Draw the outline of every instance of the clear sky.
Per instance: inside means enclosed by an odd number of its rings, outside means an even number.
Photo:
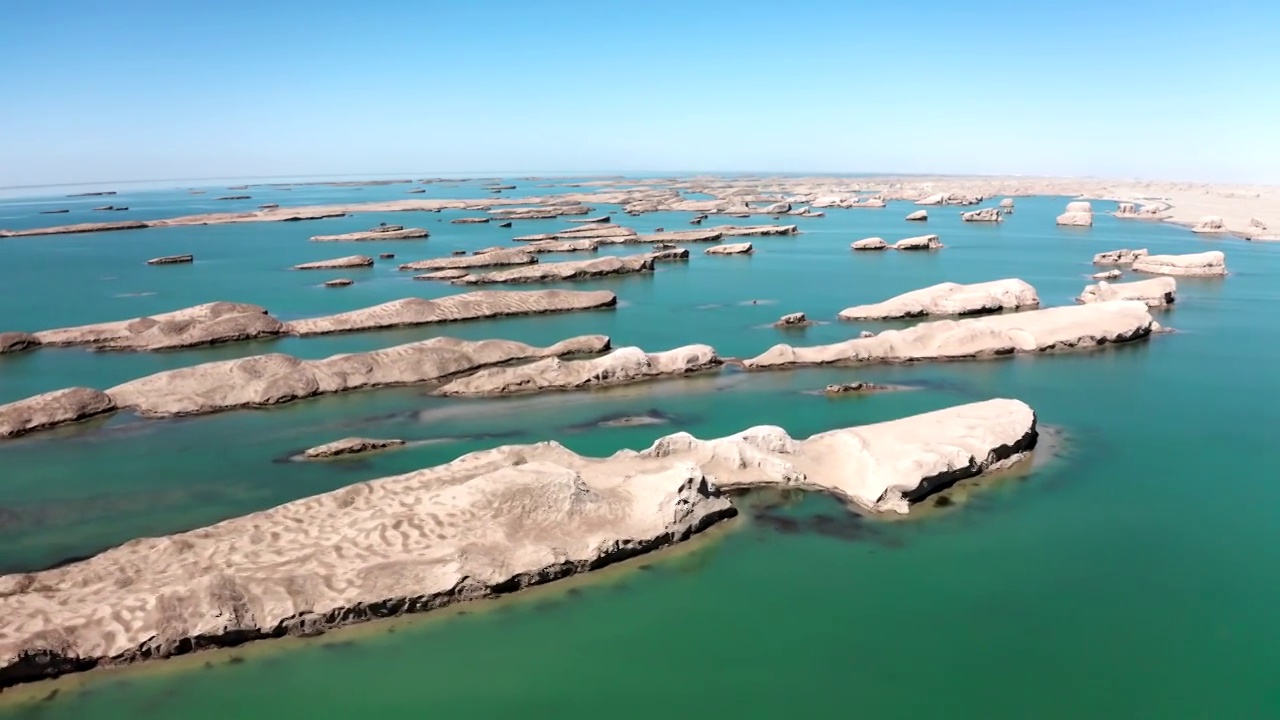
[[[0,186],[89,181],[353,173],[721,171],[1011,173],[1280,182],[1280,0],[1074,0],[924,0],[759,2],[755,0],[254,0],[0,0]]]

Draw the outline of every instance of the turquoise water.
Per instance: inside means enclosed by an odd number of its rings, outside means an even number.
[[[442,620],[379,626],[267,653],[252,649],[209,654],[188,669],[93,675],[45,702],[0,710],[17,717],[352,717],[378,711],[500,717],[534,713],[558,717],[689,715],[1036,718],[1123,717],[1266,717],[1280,712],[1273,669],[1280,656],[1280,633],[1266,618],[1280,581],[1273,509],[1280,500],[1268,459],[1280,382],[1266,360],[1277,352],[1270,309],[1279,298],[1280,248],[1201,238],[1173,226],[1122,223],[1100,213],[1092,230],[1055,228],[1065,198],[1026,198],[1001,226],[963,225],[957,208],[931,208],[928,226],[901,221],[911,206],[895,202],[887,210],[828,210],[825,219],[799,219],[801,236],[756,239],[753,257],[694,257],[686,264],[662,264],[654,275],[564,285],[615,290],[622,301],[618,309],[143,355],[48,349],[0,359],[0,402],[74,384],[102,387],[157,370],[270,350],[316,358],[448,334],[468,338],[504,337],[542,344],[596,331],[653,350],[706,341],[728,356],[752,356],[776,342],[829,343],[884,324],[832,323],[785,333],[767,326],[784,312],[805,311],[814,319],[931,283],[1021,277],[1037,287],[1045,305],[1067,304],[1085,286],[1095,251],[1144,246],[1155,252],[1226,251],[1230,278],[1179,281],[1179,304],[1159,317],[1180,332],[1101,352],[964,363],[709,376],[612,391],[489,401],[440,400],[418,387],[381,390],[193,419],[147,422],[123,416],[0,444],[0,573],[42,568],[141,536],[186,529],[371,478],[442,462],[474,449],[553,438],[590,455],[639,446],[678,429],[713,437],[768,422],[799,436],[1003,395],[1028,401],[1064,437],[1058,455],[1025,478],[999,485],[915,523],[860,522],[829,499],[812,496],[767,508],[760,497],[731,529],[687,551],[647,557],[606,577]],[[323,314],[413,295],[431,297],[458,291],[450,286],[410,281],[393,264],[506,242],[510,235],[559,226],[557,221],[517,222],[514,229],[447,223],[463,213],[395,213],[299,223],[193,227],[3,241],[4,329],[29,330],[129,317],[215,300],[255,301],[284,319]],[[354,434],[429,441],[402,451],[326,465],[283,460],[308,446]],[[362,229],[381,222],[429,227],[429,241],[319,245],[305,240],[312,234]],[[938,232],[948,248],[932,254],[849,252],[848,242],[875,234],[889,239]],[[918,386],[919,391],[834,400],[804,392],[853,378]],[[293,273],[294,263],[353,253],[398,255],[370,270]],[[179,189],[88,201],[195,211],[206,202]],[[0,203],[0,228],[74,221],[32,214],[42,204]],[[400,197],[404,186],[314,189],[329,202]],[[688,228],[683,213],[619,217],[639,230]],[[664,425],[604,429],[603,419],[645,413],[667,419]],[[198,256],[193,266],[148,267],[145,258],[184,252]],[[341,274],[358,282],[340,291],[316,286]]]

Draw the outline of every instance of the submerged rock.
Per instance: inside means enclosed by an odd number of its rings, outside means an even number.
[[[353,438],[343,439],[308,449],[302,455],[308,459],[318,459],[357,454],[361,454],[384,449],[403,446],[407,443],[403,440],[397,439],[381,439]]]
[[[379,254],[379,259],[394,259],[396,254],[388,252]]]
[[[41,394],[12,403],[0,405],[0,438],[11,438],[31,432],[85,419],[115,410],[117,404],[106,394],[90,388],[75,387]]]
[[[995,357],[1018,353],[1040,352],[1073,348],[1094,348],[1146,338],[1152,331],[1153,319],[1146,304],[1137,302],[1108,302],[1036,310],[985,317],[927,322],[902,330],[886,330],[871,338],[859,338],[825,346],[801,347],[779,344],[758,356],[742,361],[746,369],[757,370],[840,363],[854,364]]]
[[[983,222],[998,223],[1003,221],[1002,212],[999,208],[985,208],[978,210],[962,213],[962,221],[967,222]]]
[[[1171,277],[1159,277],[1151,279],[1127,283],[1118,283],[1100,282],[1094,285],[1086,286],[1081,295],[1076,300],[1081,303],[1088,303],[1118,301],[1140,301],[1151,307],[1158,307],[1173,304],[1176,298],[1176,280]]]
[[[194,261],[194,256],[190,254],[180,255],[158,257],[148,260],[146,264],[151,265],[184,264],[191,263]]]
[[[939,249],[943,247],[939,240],[939,236],[935,234],[908,238],[899,241],[892,246],[897,250],[932,250]]]
[[[712,255],[752,254],[754,250],[752,243],[748,242],[742,243],[729,243],[715,246],[705,249],[703,254]]]
[[[554,263],[545,263],[482,274],[477,274],[455,280],[455,284],[535,283],[567,281],[654,271],[654,259],[652,254],[629,256],[612,256],[585,260]],[[474,257],[485,258],[488,254]]]
[[[883,250],[888,248],[888,244],[882,238],[876,237],[872,237],[854,241],[851,245],[851,249],[855,251],[864,251]]]
[[[1150,255],[1136,259],[1131,268],[1133,272],[1182,276],[1197,276],[1206,277],[1226,275],[1225,256],[1221,251],[1210,251],[1210,252],[1176,255]]]
[[[988,282],[971,284],[943,283],[902,294],[879,303],[848,308],[840,312],[838,317],[843,320],[895,319],[934,315],[968,315],[998,312],[1002,310],[1031,308],[1039,306],[1039,299],[1034,287],[1019,279],[1004,279]]]
[[[1148,255],[1148,250],[1144,248],[1140,249],[1130,249],[1126,248],[1096,254],[1093,259],[1093,264],[1098,265],[1124,265],[1131,264],[1138,259]]]
[[[372,257],[361,255],[353,255],[333,259],[304,263],[293,266],[295,270],[327,269],[365,267],[369,267],[373,265],[374,261]]]
[[[486,396],[559,390],[571,390],[620,385],[687,374],[718,367],[723,363],[712,347],[705,345],[691,345],[664,352],[647,353],[636,347],[619,348],[603,356],[587,360],[564,361],[557,357],[549,357],[524,366],[490,368],[452,382],[438,389],[435,394],[449,396]]]
[[[835,384],[830,384],[826,386],[823,392],[827,395],[834,395],[860,393],[882,391],[892,389],[888,386],[877,385],[869,382],[855,381],[855,382]]]
[[[339,278],[326,281],[323,284],[324,287],[346,287],[354,284],[353,280],[346,278]]]

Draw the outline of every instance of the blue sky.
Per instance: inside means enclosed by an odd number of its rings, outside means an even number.
[[[469,172],[696,171],[1017,173],[1280,182],[1280,45],[1280,2],[1165,0],[827,2],[506,0],[219,1],[0,0],[0,186],[89,181],[316,174]]]

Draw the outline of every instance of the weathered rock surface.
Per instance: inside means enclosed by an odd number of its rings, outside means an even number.
[[[301,270],[322,269],[350,268],[359,267],[368,267],[373,265],[374,261],[372,257],[361,255],[353,255],[333,259],[304,263],[293,266],[293,269]]]
[[[629,242],[628,238],[635,238],[639,235],[634,229],[611,224],[588,224],[550,233],[521,236],[512,239],[519,242],[539,242],[555,240],[595,239],[599,240],[612,239],[616,242],[622,243]]]
[[[866,251],[883,250],[888,248],[888,244],[882,238],[876,237],[872,237],[854,241],[851,245],[851,249],[855,251]]]
[[[321,284],[325,287],[346,287],[354,284],[354,281],[348,278],[340,278],[326,281]]]
[[[638,347],[622,347],[598,358],[566,361],[553,356],[522,366],[490,368],[453,381],[437,390],[436,394],[448,396],[489,396],[557,390],[573,390],[620,385],[687,374],[718,367],[723,363],[714,349],[706,345],[690,345],[664,352],[646,353]]]
[[[148,228],[148,223],[140,221],[119,221],[117,222],[91,223],[84,223],[62,226],[21,230],[0,230],[0,237],[19,237],[100,232]]]
[[[1126,283],[1110,283],[1105,281],[1086,286],[1077,301],[1081,303],[1109,302],[1114,301],[1140,301],[1151,307],[1158,307],[1173,304],[1176,299],[1176,280],[1171,277],[1159,277],[1151,279]]]
[[[1119,268],[1110,270],[1092,274],[1090,277],[1095,280],[1111,280],[1119,278],[1124,274]]]
[[[692,230],[688,231],[669,231],[638,235],[635,242],[650,243],[692,243],[715,242],[724,237],[723,233],[713,230]]]
[[[716,255],[752,254],[754,249],[752,243],[748,242],[742,243],[730,243],[714,246],[706,249],[703,254]]]
[[[973,196],[960,193],[938,193],[919,200],[914,203],[918,205],[972,205],[980,203],[984,198],[981,196]]]
[[[414,276],[413,280],[428,280],[441,281],[454,280],[469,275],[469,271],[462,269],[447,269]]]
[[[76,387],[45,393],[8,404],[0,405],[0,438],[14,437],[31,432],[85,419],[115,410],[116,405],[108,395],[90,388]],[[5,622],[0,613],[0,626]]]
[[[612,218],[608,215],[604,215],[595,217],[576,219],[569,219],[565,222],[580,224],[601,223],[608,223],[612,222]]]
[[[462,218],[457,218],[450,220],[451,224],[486,224],[490,222],[491,218],[489,217],[466,217]]]
[[[420,228],[403,228],[401,229],[375,229],[368,231],[356,232],[333,235],[320,235],[312,236],[309,240],[317,242],[352,242],[398,240],[420,239],[429,237],[428,231]]]
[[[149,317],[43,331],[34,333],[42,344],[55,346],[89,345],[99,349],[148,351],[186,348],[281,335],[289,330],[284,324],[267,314],[266,309],[255,305],[227,302],[215,302]]]
[[[398,439],[380,439],[358,438],[353,437],[339,440],[308,449],[302,455],[307,459],[322,459],[357,454],[361,454],[406,445],[405,441]]]
[[[350,312],[290,322],[288,328],[291,332],[303,336],[384,328],[534,314],[577,311],[617,306],[617,295],[608,291],[539,290],[535,291],[485,291],[465,293],[434,299],[408,298]]]
[[[319,360],[305,360],[279,353],[209,363],[153,374],[109,389],[107,393],[120,408],[129,408],[146,417],[165,417],[212,413],[231,409],[272,406],[314,396],[394,385],[406,385],[433,382],[493,365],[555,356],[599,353],[609,349],[609,339],[602,335],[575,337],[545,348],[504,340],[470,341],[441,337],[364,353],[337,355]]]
[[[1015,207],[1015,201],[1011,198],[1003,198],[999,204],[999,208],[1006,214],[1012,213]]]
[[[708,228],[708,232],[715,232],[727,237],[754,236],[775,236],[796,234],[799,226],[793,225],[764,225],[750,226],[724,225]]]
[[[782,316],[778,321],[774,323],[774,327],[802,327],[814,324],[807,319],[806,313],[801,312],[797,312]]]
[[[1130,202],[1120,202],[1114,215],[1119,218],[1132,218],[1137,217],[1138,213],[1136,205]]]
[[[928,214],[927,210],[918,210],[906,215],[905,220],[910,221],[919,221],[923,222],[928,220]]]
[[[546,253],[593,252],[598,250],[600,241],[592,238],[573,240],[555,240],[531,242],[515,249],[521,252],[539,254]],[[505,247],[494,247],[476,251],[476,254],[484,254],[494,252],[511,252],[513,248]]]
[[[0,332],[0,354],[13,353],[19,352],[38,347],[41,343],[39,339],[34,334],[23,332]]]
[[[180,255],[166,256],[154,258],[147,261],[148,265],[186,264],[194,262],[194,256],[190,254]]]
[[[943,247],[939,240],[939,236],[935,234],[907,238],[894,243],[893,248],[897,250],[932,250],[939,249]]]
[[[1009,354],[1039,352],[1075,348],[1090,348],[1149,337],[1154,322],[1146,305],[1138,302],[1107,302],[1045,309],[986,317],[927,322],[902,330],[885,330],[870,338],[860,338],[830,345],[798,348],[780,343],[757,357],[743,361],[746,369],[767,369],[839,363],[849,364],[995,357]]]
[[[962,213],[962,221],[967,222],[981,222],[998,223],[1003,221],[1002,212],[999,208],[983,208],[983,209]]]
[[[386,252],[379,254],[379,259],[394,259],[396,254],[392,253]]]
[[[1182,276],[1222,276],[1227,274],[1224,255],[1220,250],[1201,253],[1176,255],[1150,255],[1136,259],[1132,266],[1133,272]]]
[[[689,259],[690,255],[690,251],[686,248],[671,247],[673,248],[656,248],[655,251],[648,254],[655,262],[669,262]]]
[[[453,281],[457,284],[471,285],[478,284],[557,282],[645,272],[650,272],[655,268],[652,254],[630,256],[611,256],[585,260],[550,263],[545,263],[482,274],[475,274]],[[474,257],[485,258],[488,254]]]
[[[1090,202],[1086,201],[1074,201],[1068,203],[1064,212],[1071,213],[1092,213],[1092,207]]]
[[[992,313],[1004,310],[1033,308],[1039,306],[1039,299],[1034,287],[1019,279],[1003,279],[994,281],[973,284],[943,283],[899,295],[883,302],[847,308],[837,315],[841,320],[866,320],[908,318],[926,316],[957,316]]]
[[[1057,217],[1056,224],[1062,226],[1091,226],[1093,223],[1093,216],[1091,204],[1085,201],[1076,201],[1068,203],[1065,212]]]
[[[1147,249],[1130,249],[1126,248],[1096,254],[1093,259],[1093,264],[1098,265],[1126,265],[1131,264],[1140,258],[1145,257],[1149,254]]]
[[[487,211],[490,215],[497,218],[513,220],[552,219],[562,216],[570,216],[583,215],[591,212],[593,208],[572,202],[575,204],[562,204],[558,201],[547,201],[544,207],[525,207],[497,208]]]
[[[440,270],[446,269],[477,268],[530,265],[538,263],[538,258],[523,248],[497,250],[474,255],[439,258],[417,261],[402,264],[398,267],[402,271]]]
[[[860,381],[855,382],[834,384],[827,385],[824,389],[824,394],[831,395],[851,394],[883,391],[893,389],[889,386],[879,385],[868,382]]]
[[[1192,228],[1192,232],[1204,234],[1217,234],[1226,233],[1227,229],[1221,217],[1215,216],[1205,216]]]

